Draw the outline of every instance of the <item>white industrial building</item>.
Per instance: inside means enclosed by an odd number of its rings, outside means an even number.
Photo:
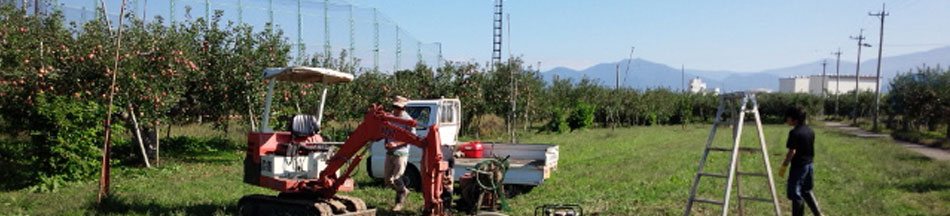
[[[856,81],[855,76],[841,76],[829,75],[824,77],[824,83],[821,75],[806,76],[783,78],[779,79],[779,91],[782,92],[805,93],[820,95],[823,88],[831,95],[846,93],[854,90]],[[861,76],[857,81],[857,86],[860,91],[875,91],[876,77],[872,76]]]
[[[711,93],[715,95],[717,95],[721,92],[719,88],[715,88],[711,90],[707,89],[706,85],[701,79],[697,77],[690,80],[689,85],[689,91],[692,93]]]

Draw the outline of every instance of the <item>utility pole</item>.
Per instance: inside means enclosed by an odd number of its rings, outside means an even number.
[[[834,113],[838,115],[839,107],[839,95],[841,94],[840,89],[840,58],[841,54],[842,54],[839,47],[837,52],[831,53],[832,55],[836,55],[836,81],[835,102],[835,106]]]
[[[685,87],[686,86],[685,77],[685,67],[682,63],[681,65],[681,88],[683,93],[685,94],[687,91]]]
[[[821,64],[822,64],[821,87],[821,110],[822,115],[825,115],[825,109],[826,89],[826,84],[827,86],[826,79],[826,67],[827,63],[825,59]]]
[[[827,94],[826,89],[826,66],[827,64],[826,60],[823,60],[822,64],[821,62],[822,67],[822,71],[821,88],[821,95],[823,99],[826,95]]]
[[[616,65],[615,74],[615,89],[619,89],[620,85],[620,81],[619,72],[620,64],[619,61]]]
[[[880,18],[881,24],[880,24],[878,53],[877,70],[875,92],[875,101],[873,109],[873,123],[872,131],[879,132],[878,121],[879,115],[880,93],[881,70],[882,56],[883,41],[884,29],[884,23],[885,17],[890,14],[885,11],[885,6],[882,2],[882,10],[878,13],[869,13],[869,16],[877,16]]]
[[[615,89],[619,89],[619,69],[621,64],[619,61],[616,65],[615,73],[617,78],[615,81],[616,84]]]
[[[858,37],[851,36],[850,38],[857,41],[857,57],[856,66],[855,87],[854,91],[855,99],[855,105],[852,114],[852,120],[853,120],[852,124],[857,125],[858,112],[859,106],[859,91],[860,69],[861,63],[860,59],[862,47],[871,47],[870,44],[863,43],[863,40],[866,39],[863,35],[863,28],[861,28]]]

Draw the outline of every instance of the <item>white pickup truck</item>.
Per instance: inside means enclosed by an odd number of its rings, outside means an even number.
[[[515,193],[523,192],[543,183],[557,167],[558,155],[558,146],[545,144],[524,144],[483,142],[483,158],[461,158],[455,157],[454,178],[458,180],[460,176],[470,172],[467,168],[472,168],[478,163],[494,156],[503,158],[510,156],[508,160],[510,165],[503,181],[505,185],[510,187]],[[416,127],[416,135],[425,136],[429,125],[438,124],[443,146],[446,158],[455,156],[450,152],[456,152],[456,146],[466,143],[457,140],[461,125],[461,102],[457,99],[411,100],[407,106],[407,112],[421,125],[426,127]],[[371,144],[370,151],[370,157],[366,164],[369,171],[368,175],[373,178],[383,178],[386,151],[381,140]],[[409,188],[419,189],[421,176],[418,168],[422,154],[421,149],[411,145],[408,165],[403,178]]]

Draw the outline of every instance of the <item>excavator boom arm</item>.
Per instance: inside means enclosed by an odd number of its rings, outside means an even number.
[[[415,126],[417,121],[409,119],[402,119],[384,111],[382,107],[374,104],[364,115],[364,119],[329,161],[327,166],[320,174],[316,182],[315,189],[321,196],[329,198],[334,196],[356,166],[362,159],[362,155],[357,153],[372,141],[383,139],[398,141],[413,145],[423,149],[423,158],[420,169],[422,176],[423,194],[425,201],[425,209],[423,213],[427,215],[438,214],[442,211],[442,205],[440,197],[442,190],[442,177],[448,168],[441,151],[441,144],[437,125],[431,126],[429,132],[425,138],[421,138],[409,131],[394,125],[398,124]],[[345,165],[348,161],[350,164],[341,176],[336,176],[336,172]]]

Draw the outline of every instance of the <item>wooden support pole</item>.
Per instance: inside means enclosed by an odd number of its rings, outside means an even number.
[[[154,124],[154,134],[155,148],[155,163],[156,167],[159,164],[160,160],[160,128],[159,121],[155,121]]]
[[[111,126],[113,102],[114,96],[116,89],[116,77],[119,72],[118,68],[119,62],[122,34],[122,18],[125,12],[126,0],[123,0],[120,10],[118,30],[116,40],[114,64],[111,76],[111,83],[109,89],[107,111],[105,126],[105,142],[103,148],[103,155],[101,164],[100,185],[99,191],[97,195],[97,203],[101,203],[104,198],[109,195],[110,177],[111,169],[110,165],[111,135]]]
[[[141,132],[136,116],[134,109],[131,107],[128,108],[133,123],[134,131],[136,137],[135,137],[140,148],[141,153],[146,167],[149,168],[151,167],[148,158],[146,150],[143,142],[143,138],[141,134]]]

